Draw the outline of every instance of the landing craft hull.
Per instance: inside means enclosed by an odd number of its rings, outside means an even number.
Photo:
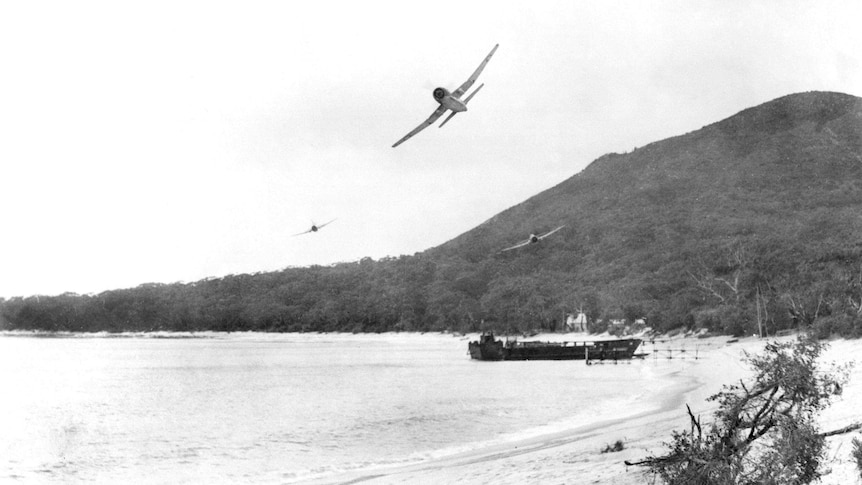
[[[528,341],[524,342],[495,340],[492,334],[483,334],[478,341],[469,342],[468,347],[471,358],[479,360],[619,360],[631,359],[642,342],[640,338],[594,341],[570,342],[544,342]]]

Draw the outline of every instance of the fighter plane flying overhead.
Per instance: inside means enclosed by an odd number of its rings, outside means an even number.
[[[467,111],[467,104],[474,95],[482,88],[484,84],[481,85],[462,101],[461,98],[474,83],[500,44],[496,44],[472,75],[455,91],[450,93],[446,88],[438,87],[433,91],[433,97],[440,105],[431,115],[429,118],[394,144],[393,148],[397,146],[432,124],[449,109],[453,112],[438,126],[443,127],[455,114]]]
[[[320,229],[337,219],[334,219],[318,226],[313,221],[311,227],[309,230],[299,233],[292,235],[296,236],[318,231]]]
[[[502,252],[512,250],[526,246],[530,244],[536,243],[545,238],[565,227],[565,225],[556,228],[540,236],[533,234],[526,240],[519,243],[515,245],[504,249],[499,252]]]

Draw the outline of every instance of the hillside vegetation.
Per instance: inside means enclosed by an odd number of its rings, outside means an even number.
[[[644,318],[654,329],[695,328],[738,334],[814,325],[821,334],[860,335],[862,327],[862,99],[840,93],[812,92],[782,97],[687,134],[656,142],[628,153],[604,155],[575,176],[495,216],[474,229],[442,245],[414,255],[248,275],[234,275],[185,284],[150,284],[93,295],[69,294],[0,300],[0,324],[3,328],[84,331],[161,330],[368,331],[410,330],[495,331],[556,330],[567,312],[584,309],[594,330],[604,330],[607,320]],[[501,254],[499,250],[531,233],[541,233],[563,224],[567,227],[539,243]]]

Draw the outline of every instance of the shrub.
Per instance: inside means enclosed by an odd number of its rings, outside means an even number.
[[[750,328],[756,328],[756,323],[752,325],[749,314],[744,307],[733,305],[723,305],[715,310],[714,317],[719,323],[722,331],[737,337],[753,333]]]
[[[606,447],[600,452],[603,453],[618,452],[623,450],[624,448],[624,444],[622,440],[618,440],[612,445],[606,445]]]
[[[853,438],[852,443],[853,446],[852,455],[855,460],[857,468],[859,472],[860,477],[862,477],[862,442],[857,438]]]
[[[835,314],[817,318],[812,325],[812,331],[817,338],[826,339],[834,336],[838,336],[852,338],[856,338],[860,336],[860,330],[862,330],[862,326],[860,326],[860,319],[854,315],[842,314]]]
[[[805,484],[818,480],[820,463],[825,454],[824,437],[816,429],[816,416],[841,389],[849,370],[848,366],[819,370],[816,361],[825,345],[810,336],[802,336],[795,342],[766,344],[764,355],[746,357],[755,372],[753,382],[724,386],[723,390],[708,399],[719,403],[712,424],[706,427],[688,410],[691,423],[691,432],[674,432],[666,455],[647,459],[636,464],[647,466],[668,484],[713,484],[744,483],[775,484]]]

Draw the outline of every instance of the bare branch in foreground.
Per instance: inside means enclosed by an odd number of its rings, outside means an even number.
[[[862,422],[858,422],[853,424],[852,424],[839,429],[827,432],[820,433],[818,436],[823,437],[828,437],[848,433],[862,428]]]

